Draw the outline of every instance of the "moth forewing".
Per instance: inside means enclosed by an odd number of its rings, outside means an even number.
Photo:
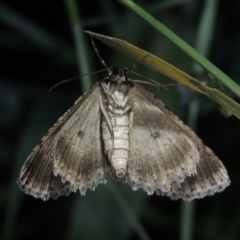
[[[222,163],[208,147],[206,147],[193,131],[185,125],[175,115],[165,108],[164,104],[141,86],[134,83],[135,88],[132,89],[129,95],[134,98],[134,115],[133,128],[130,135],[130,148],[128,168],[129,180],[134,189],[141,187],[149,194],[155,192],[159,195],[167,195],[174,199],[180,198],[189,199],[198,198],[207,195],[212,195],[214,192],[221,191],[230,183],[226,170]]]
[[[157,195],[163,195],[171,197],[173,199],[177,199],[181,198],[185,200],[191,200],[197,198],[202,198],[208,195],[213,195],[214,193],[223,191],[230,183],[230,181],[226,170],[222,163],[212,152],[207,146],[201,155],[201,159],[197,165],[197,174],[187,178],[182,182],[173,182],[171,185],[171,191],[164,193],[159,190],[156,191]]]
[[[71,183],[73,191],[79,190],[83,196],[88,188],[94,189],[98,183],[105,182],[110,174],[107,157],[104,153],[101,128],[102,117],[100,107],[100,101],[102,93],[100,82],[99,85],[94,91],[92,91],[88,97],[64,126],[59,135],[56,147],[56,155],[54,163],[54,169],[55,173],[61,176],[63,182],[67,181]]]
[[[92,88],[76,101],[74,105],[65,113],[49,131],[47,135],[43,137],[40,143],[33,151],[27,159],[22,168],[18,182],[22,190],[29,194],[46,200],[50,197],[56,198],[61,195],[67,195],[72,191],[80,190],[81,194],[85,194],[86,189],[90,188],[94,189],[98,183],[105,182],[108,176],[108,169],[106,157],[103,153],[100,132],[101,115],[99,108],[99,101],[101,94],[101,90],[100,83],[96,83]]]
[[[18,182],[20,186],[21,190],[25,191],[28,194],[32,195],[37,198],[43,198],[41,199],[46,200],[50,197],[56,198],[61,195],[69,195],[68,185],[62,183],[60,178],[54,176],[53,171],[53,151],[52,147],[55,134],[53,134],[53,130],[50,128],[49,134],[43,138],[40,144],[36,147],[27,159],[22,168]]]
[[[147,192],[151,193],[159,188],[163,191],[169,191],[171,182],[175,180],[182,181],[185,177],[196,173],[196,164],[199,160],[199,154],[197,149],[192,140],[187,137],[181,130],[179,126],[170,121],[162,110],[162,109],[151,102],[153,96],[138,84],[135,84],[135,88],[130,92],[130,96],[134,98],[134,115],[130,141],[129,175],[130,181],[133,184],[143,187]]]

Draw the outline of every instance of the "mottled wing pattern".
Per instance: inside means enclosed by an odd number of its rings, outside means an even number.
[[[52,146],[51,139],[53,138],[48,138],[48,136],[45,136],[40,144],[41,145],[36,146],[32,153],[27,159],[24,164],[21,170],[20,176],[18,180],[18,183],[20,187],[24,192],[33,196],[37,198],[43,198],[41,199],[46,200],[51,197],[55,199],[61,195],[70,195],[70,189],[68,183],[62,183],[61,178],[54,176],[53,171],[53,163]],[[52,137],[54,138],[54,134]]]
[[[171,198],[176,200],[181,198],[185,200],[191,200],[197,198],[202,198],[208,195],[212,195],[216,192],[220,192],[224,190],[230,183],[230,181],[226,170],[223,164],[209,148],[203,145],[202,144],[199,150],[201,159],[197,165],[197,174],[187,178],[182,182],[175,182],[177,181],[171,183],[171,191],[167,192],[163,192],[159,189],[156,191],[157,195],[167,196]]]
[[[189,199],[196,197],[202,197],[224,189],[230,183],[227,172],[220,160],[214,154],[209,148],[205,147],[199,138],[171,112],[165,108],[164,104],[141,86],[135,83],[135,87],[129,92],[129,98],[134,98],[133,117],[132,129],[130,129],[130,146],[127,179],[134,189],[141,187],[149,194],[153,194],[155,192],[160,195],[167,195],[174,199],[180,198]]]
[[[84,195],[88,187],[93,189],[101,182],[105,182],[110,173],[107,158],[102,148],[103,148],[101,132],[101,119],[102,115],[99,103],[101,90],[99,87],[91,96],[84,101],[80,107],[76,110],[74,114],[61,129],[56,137],[54,156],[54,174],[61,176],[63,182],[69,182],[72,187],[72,191],[80,190],[80,194]]]
[[[108,169],[102,149],[100,135],[100,124],[101,118],[99,106],[99,98],[101,94],[101,88],[98,82],[96,85],[76,101],[74,105],[65,113],[49,131],[47,135],[43,137],[40,144],[36,147],[27,159],[22,168],[18,182],[21,189],[27,193],[39,198],[46,200],[51,197],[55,199],[61,195],[68,195],[71,191],[75,191],[80,188],[81,193],[84,194],[83,185],[86,184],[85,188],[93,188],[100,182],[106,180]],[[76,178],[77,174],[81,174],[82,180],[79,182]],[[89,131],[94,132],[94,134],[90,134]],[[81,156],[81,151],[85,153]]]

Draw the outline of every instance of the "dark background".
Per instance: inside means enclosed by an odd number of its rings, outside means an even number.
[[[187,205],[180,201],[172,201],[166,197],[148,196],[142,191],[133,192],[127,184],[109,182],[107,185],[99,185],[94,192],[88,191],[85,197],[78,193],[45,202],[26,195],[20,191],[16,182],[22,165],[28,155],[48,129],[82,93],[81,78],[62,85],[49,92],[49,88],[63,80],[78,76],[85,72],[79,72],[76,54],[66,1],[13,1],[2,0],[0,4],[0,150],[0,239],[150,239],[180,239],[183,207]],[[194,215],[189,219],[192,224],[193,239],[227,239],[240,239],[240,196],[239,192],[240,178],[239,150],[240,146],[240,127],[238,119],[234,116],[226,117],[220,106],[205,97],[179,86],[173,86],[166,91],[161,89],[159,95],[169,108],[186,122],[189,114],[188,108],[192,101],[197,101],[199,107],[196,131],[203,140],[220,158],[228,170],[232,183],[224,192],[193,202]],[[77,1],[83,29],[123,39],[160,57],[199,79],[200,78],[224,92],[229,93],[223,86],[205,75],[198,76],[194,70],[192,60],[181,51],[132,12],[113,0]],[[218,1],[216,12],[216,19],[207,58],[239,84],[240,50],[240,2],[232,0],[226,1]],[[157,7],[164,1],[148,1],[140,0],[136,2],[191,45],[195,46],[196,38],[204,1],[196,0],[183,2],[164,9]],[[100,53],[108,65],[117,65],[130,66],[134,61],[109,48],[96,40],[96,44]],[[86,44],[87,58],[90,73],[103,68],[92,47],[88,36],[84,35]],[[168,82],[164,77],[138,64],[135,70],[145,76],[164,83]],[[104,75],[100,74],[91,76],[92,82],[99,80]]]

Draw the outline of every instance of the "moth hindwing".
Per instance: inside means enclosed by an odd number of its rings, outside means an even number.
[[[87,92],[77,100],[73,106],[64,114],[42,139],[40,144],[34,149],[23,165],[18,182],[21,189],[35,197],[46,200],[51,197],[55,199],[61,195],[67,195],[78,190],[83,196],[88,188],[93,189],[100,183],[106,183],[109,177],[116,178],[128,182],[134,190],[141,188],[149,194],[165,195],[173,199],[188,199],[201,198],[221,191],[231,183],[226,170],[222,163],[209,148],[205,146],[199,138],[171,112],[165,108],[163,103],[141,86],[126,76],[127,69],[120,67],[116,67],[110,70],[109,76],[96,84]]]

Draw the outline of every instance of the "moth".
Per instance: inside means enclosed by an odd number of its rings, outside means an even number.
[[[51,198],[55,199],[62,195],[68,195],[79,190],[81,195],[85,195],[87,189],[94,190],[99,183],[106,183],[110,177],[129,183],[133,190],[141,188],[150,195],[154,193],[161,196],[167,196],[173,199],[191,200],[197,198],[202,198],[207,195],[212,195],[225,189],[230,183],[227,171],[223,164],[213,152],[206,146],[202,142],[194,132],[165,107],[163,103],[135,81],[129,78],[127,74],[131,70],[121,67],[107,68],[109,75],[97,83],[79,98],[75,103],[54,125],[42,139],[32,152],[23,165],[18,182],[21,189],[26,193],[44,200]]]

